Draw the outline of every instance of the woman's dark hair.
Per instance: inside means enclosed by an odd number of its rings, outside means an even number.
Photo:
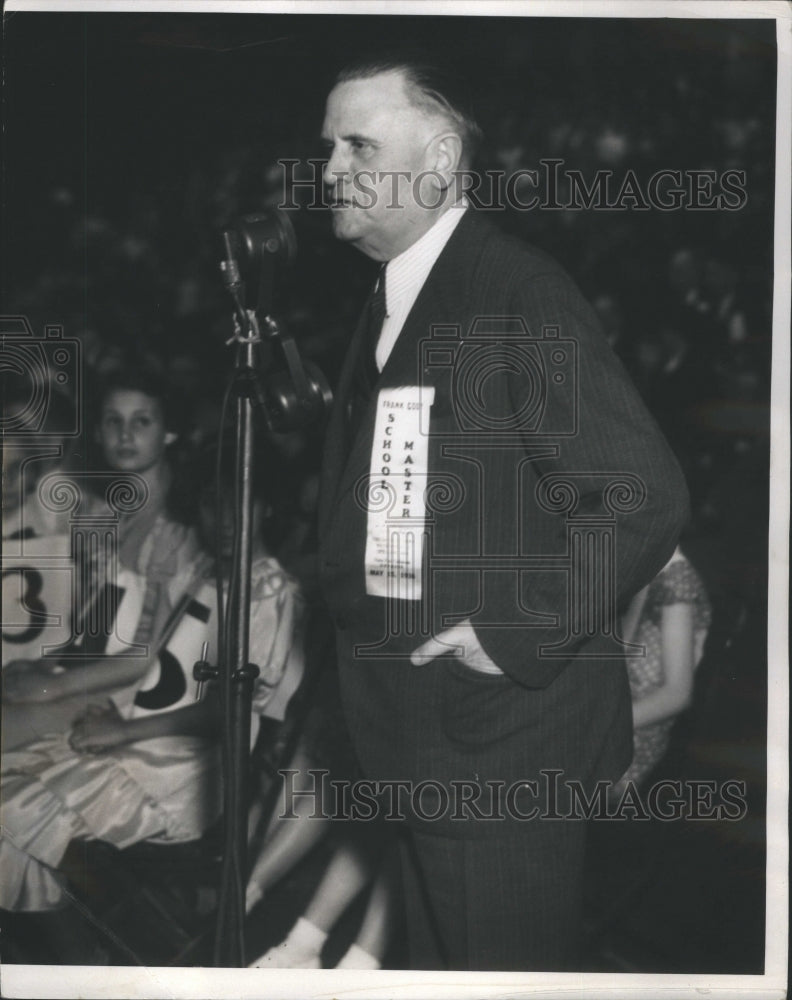
[[[189,413],[186,400],[157,369],[141,367],[115,369],[101,381],[95,396],[97,422],[107,398],[115,391],[137,391],[157,401],[162,411],[166,429],[181,436],[187,430],[189,423]]]

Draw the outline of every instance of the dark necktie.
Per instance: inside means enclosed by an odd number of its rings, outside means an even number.
[[[369,395],[380,374],[376,364],[376,350],[384,321],[386,317],[386,264],[383,264],[380,269],[373,293],[370,302],[365,339],[362,352],[366,366],[366,372],[369,379]]]
[[[369,401],[374,386],[379,376],[379,371],[376,364],[375,354],[386,313],[385,271],[386,265],[383,263],[375,287],[368,304],[365,330],[361,340],[352,383],[347,414],[350,447]]]

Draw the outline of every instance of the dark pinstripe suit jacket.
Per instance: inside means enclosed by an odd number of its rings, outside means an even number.
[[[670,556],[687,513],[687,493],[678,465],[619,363],[603,339],[593,313],[567,275],[545,254],[499,232],[484,216],[467,211],[423,287],[385,367],[350,451],[346,442],[344,416],[363,329],[356,330],[340,380],[327,438],[320,505],[320,568],[326,597],[337,626],[340,677],[347,719],[364,771],[374,778],[477,783],[488,801],[487,782],[534,780],[542,769],[556,769],[588,786],[597,778],[617,779],[631,760],[631,711],[624,659],[615,655],[608,624],[585,619],[587,605],[595,619],[605,591],[611,604],[621,606],[659,571]],[[387,386],[434,385],[429,444],[429,536],[424,554],[425,596],[420,609],[366,594],[364,566],[367,515],[357,487],[370,471],[376,391]],[[480,675],[449,655],[417,668],[406,658],[425,638],[411,616],[419,609],[433,634],[471,616],[480,642],[505,676]],[[448,811],[429,828],[462,836],[478,836],[499,823],[447,822]],[[582,568],[598,545],[597,578]],[[627,485],[606,490],[617,479]]]

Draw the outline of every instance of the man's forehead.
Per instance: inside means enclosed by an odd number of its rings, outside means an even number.
[[[367,78],[355,79],[337,84],[328,97],[326,112],[326,118],[334,118],[359,115],[374,116],[382,113],[403,112],[407,110],[417,112],[409,99],[403,74],[399,71],[390,71]]]

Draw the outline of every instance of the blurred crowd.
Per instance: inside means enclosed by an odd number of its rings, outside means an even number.
[[[772,209],[774,198],[774,114],[766,101],[768,68],[750,34],[725,30],[713,49],[666,45],[661,62],[650,45],[644,74],[634,71],[629,92],[621,86],[629,66],[641,67],[640,50],[620,53],[625,66],[611,75],[598,70],[620,44],[601,52],[579,31],[565,39],[568,73],[558,75],[553,59],[536,49],[529,93],[521,100],[517,84],[525,75],[525,54],[519,44],[506,45],[479,70],[487,79],[477,110],[486,135],[477,166],[481,171],[538,169],[541,160],[558,159],[591,183],[598,170],[611,170],[617,182],[630,170],[644,186],[658,170],[744,171],[745,204],[737,210],[497,210],[497,222],[557,257],[596,308],[605,331],[676,450],[688,475],[698,516],[707,510],[711,490],[736,462],[767,446],[772,294]],[[13,312],[28,316],[36,329],[55,321],[82,344],[87,400],[93,377],[142,358],[158,366],[193,404],[196,442],[210,437],[223,383],[217,373],[229,367],[230,304],[219,281],[219,230],[237,215],[284,203],[301,206],[289,213],[298,233],[298,260],[280,277],[276,309],[304,353],[334,377],[371,276],[367,260],[333,242],[326,210],[306,208],[315,197],[309,189],[287,192],[279,158],[297,158],[296,178],[315,176],[307,161],[320,154],[311,137],[318,125],[301,106],[298,94],[292,102],[268,102],[261,110],[263,128],[246,138],[204,143],[199,155],[178,157],[177,146],[161,162],[157,184],[98,185],[89,200],[67,179],[50,186],[40,213],[44,226],[36,271],[11,290]],[[642,40],[639,27],[624,36],[634,49]]]
[[[537,168],[541,159],[558,158],[590,181],[597,170],[610,169],[618,179],[629,169],[644,183],[660,169],[734,169],[745,172],[746,206],[738,211],[508,210],[498,212],[500,223],[557,256],[596,308],[605,332],[674,447],[687,474],[697,519],[713,518],[715,498],[734,468],[765,460],[768,446],[772,288],[773,119],[755,100],[764,82],[733,36],[728,53],[708,72],[691,72],[689,59],[668,66],[663,103],[658,105],[656,87],[637,81],[632,93],[611,92],[606,86],[573,102],[549,92],[520,109],[493,85],[480,111],[487,128],[480,166],[483,171]],[[194,417],[189,440],[200,446],[213,435],[224,381],[218,375],[229,368],[230,307],[219,279],[217,231],[237,214],[279,204],[286,196],[303,207],[291,212],[301,247],[294,267],[280,279],[276,308],[305,356],[318,363],[333,380],[371,275],[368,262],[333,242],[326,211],[304,207],[314,198],[309,188],[287,194],[279,156],[303,158],[295,176],[314,176],[306,161],[317,152],[292,127],[278,143],[259,141],[208,152],[188,168],[178,194],[173,189],[178,177],[164,176],[161,189],[97,204],[84,214],[74,191],[64,184],[48,191],[46,249],[38,275],[25,287],[14,289],[14,311],[30,317],[34,326],[55,321],[82,344],[86,399],[90,404],[93,380],[133,361],[155,365],[184,396]],[[296,436],[276,442],[301,479],[317,470],[298,466],[309,444]]]

